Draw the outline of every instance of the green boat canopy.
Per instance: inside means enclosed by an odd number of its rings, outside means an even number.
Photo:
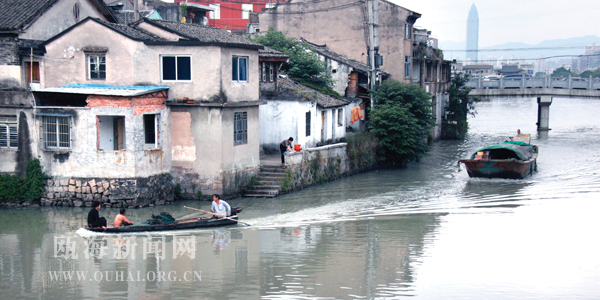
[[[486,151],[490,151],[492,154],[498,150],[503,151],[509,151],[513,153],[521,160],[527,160],[533,156],[534,151],[534,147],[526,143],[517,141],[512,141],[510,142],[505,142],[505,143],[489,145],[479,149],[472,154],[471,159],[475,159],[477,152]]]

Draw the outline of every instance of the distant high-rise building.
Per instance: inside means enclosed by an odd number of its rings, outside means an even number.
[[[479,22],[478,13],[475,4],[473,3],[469,12],[467,22],[467,29],[466,50],[467,48],[466,54],[466,58],[471,60],[471,62],[478,62],[478,44],[479,26]]]

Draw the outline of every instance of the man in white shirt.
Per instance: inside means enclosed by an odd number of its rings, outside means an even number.
[[[227,216],[227,217],[231,216],[231,208],[229,204],[227,202],[220,200],[220,195],[214,193],[213,198],[212,206],[211,208],[212,212],[217,214],[223,217]]]

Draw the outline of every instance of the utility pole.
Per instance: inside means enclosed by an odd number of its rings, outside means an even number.
[[[138,21],[139,19],[139,5],[138,0],[134,0],[134,21]]]
[[[373,90],[377,79],[377,75],[378,65],[380,62],[380,58],[378,54],[379,47],[378,42],[379,31],[378,30],[378,0],[368,0],[368,13],[369,23],[368,21],[369,29],[369,61],[370,71],[370,89]],[[371,101],[371,109],[373,106],[373,101]]]

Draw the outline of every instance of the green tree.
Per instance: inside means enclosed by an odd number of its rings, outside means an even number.
[[[600,68],[597,69],[593,71],[588,70],[583,72],[578,76],[584,78],[589,78],[591,75],[594,78],[600,77]]]
[[[43,172],[39,159],[32,159],[27,161],[26,170],[26,178],[19,178],[13,175],[3,174],[5,175],[0,175],[0,201],[11,202],[25,200],[36,200],[41,198],[45,190],[45,180],[52,178]]]
[[[473,102],[468,95],[472,88],[465,86],[469,79],[468,75],[457,74],[451,81],[451,86],[449,90],[449,101],[445,107],[446,115],[442,121],[442,139],[463,139],[468,129],[468,123],[467,118],[469,114],[473,115],[475,114]]]
[[[570,71],[564,68],[565,67],[561,67],[557,69],[552,73],[552,77],[567,77],[574,74]]]
[[[390,163],[402,165],[407,162],[417,161],[428,152],[428,140],[431,136],[430,130],[435,123],[431,110],[431,95],[418,85],[398,82],[399,81],[386,81],[372,92],[372,96],[376,103],[371,111],[370,117],[369,130],[378,138],[380,146],[380,157]]]
[[[256,36],[252,40],[263,45],[290,55],[288,62],[282,65],[282,70],[286,72],[292,79],[326,94],[341,98],[339,94],[332,90],[333,85],[333,81],[325,62],[319,60],[317,54],[311,51],[301,42],[294,38],[287,38],[285,33],[275,31],[272,27],[263,35]]]

